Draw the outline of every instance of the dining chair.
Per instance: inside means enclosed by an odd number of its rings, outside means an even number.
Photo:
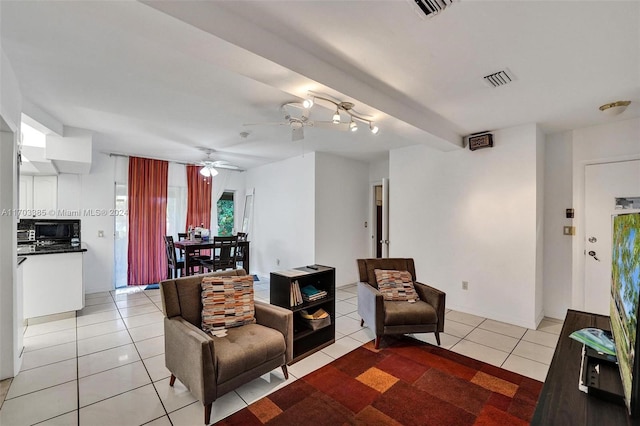
[[[185,263],[183,258],[179,259],[176,256],[176,250],[172,236],[164,236],[165,245],[165,249],[167,257],[167,279],[173,279],[177,278],[178,271],[182,277],[184,274]]]
[[[194,268],[198,268],[198,272],[204,272],[202,265],[202,261],[209,260],[211,256],[203,254],[199,249],[193,250],[192,259],[192,265],[190,269],[189,274],[193,274]],[[186,240],[188,237],[188,233],[178,233],[178,241]],[[182,259],[187,257],[183,249],[180,249]]]
[[[222,237],[216,236],[214,240],[215,249],[212,253],[212,257],[208,260],[204,260],[201,262],[204,267],[212,271],[231,269],[237,269],[236,262],[237,258],[238,238],[237,236]]]
[[[238,245],[236,252],[236,264],[240,263],[241,265],[240,267],[246,270],[247,269],[245,263],[245,246],[243,245]],[[248,241],[248,233],[242,232],[237,232],[238,242],[244,242]]]

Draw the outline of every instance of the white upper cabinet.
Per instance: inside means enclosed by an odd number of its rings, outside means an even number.
[[[57,209],[57,176],[30,176],[20,175],[20,201],[21,217],[48,218],[55,218]],[[26,213],[32,213],[27,216]]]

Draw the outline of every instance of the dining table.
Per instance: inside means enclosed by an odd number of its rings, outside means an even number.
[[[212,239],[205,241],[200,239],[190,240],[187,239],[174,242],[174,246],[179,250],[184,251],[185,275],[190,275],[190,272],[194,266],[200,266],[200,263],[194,259],[201,250],[214,250],[221,247],[221,243],[217,243]],[[240,260],[243,269],[249,274],[250,268],[249,260],[250,248],[250,242],[242,240],[237,243],[238,248],[242,253]]]

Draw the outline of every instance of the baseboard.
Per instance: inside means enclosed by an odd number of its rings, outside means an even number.
[[[76,311],[71,311],[55,314],[37,317],[28,318],[26,321],[26,325],[32,325],[61,320],[63,319],[74,318],[76,317]]]

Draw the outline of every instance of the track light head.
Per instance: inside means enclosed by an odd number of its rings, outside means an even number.
[[[341,120],[340,114],[338,110],[337,109],[334,115],[333,114],[332,120],[333,124],[340,124]]]
[[[303,101],[303,106],[305,109],[309,109],[310,108],[314,105],[314,101],[313,98],[308,98]]]
[[[379,130],[378,126],[377,126],[372,123],[370,123],[370,129],[371,133],[376,134],[380,131]]]
[[[356,132],[358,129],[357,123],[356,122],[352,120],[349,125],[349,128],[351,132]]]

